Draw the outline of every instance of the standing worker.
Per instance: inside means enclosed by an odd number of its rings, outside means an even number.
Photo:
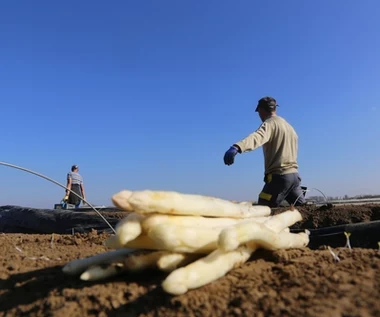
[[[258,129],[242,140],[232,145],[228,151],[224,154],[224,163],[231,166],[237,153],[245,153],[256,149],[261,146],[263,147],[264,158],[265,162],[265,175],[264,180],[265,184],[259,196],[258,204],[268,206],[272,208],[280,205],[282,201],[286,200],[290,204],[294,204],[297,199],[296,205],[301,205],[305,204],[305,199],[300,185],[301,181],[298,171],[297,157],[298,147],[298,137],[293,127],[283,118],[276,114],[277,101],[271,97],[263,97],[258,102],[256,109],[262,122]]]
[[[64,199],[68,204],[72,204],[75,205],[75,208],[78,208],[80,204],[82,199],[86,200],[85,192],[83,183],[83,179],[81,175],[79,173],[79,168],[76,164],[71,167],[71,173],[70,171],[67,175],[66,195]],[[80,198],[69,191],[71,190],[83,198]]]

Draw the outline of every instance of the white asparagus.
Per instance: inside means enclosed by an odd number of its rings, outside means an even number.
[[[234,225],[224,229],[220,234],[218,240],[218,246],[225,251],[235,250],[239,245],[243,244],[252,240],[258,239],[267,232],[269,232],[273,237],[273,232],[277,233],[289,228],[288,227],[301,220],[302,220],[302,216],[298,210],[294,209],[292,210],[288,210],[279,214],[272,216],[269,220],[265,221],[262,225],[258,225],[256,221],[248,221]],[[270,231],[267,231],[268,228]]]
[[[309,235],[306,233],[301,233],[295,234],[284,231],[277,233],[264,225],[266,224],[250,223],[245,223],[230,227],[222,230],[218,239],[218,247],[225,251],[231,251],[236,249],[241,245],[251,241],[267,249],[273,250],[283,248],[297,248],[306,246],[309,242]]]
[[[109,263],[121,261],[122,260],[136,250],[127,249],[125,248],[123,249],[115,250],[81,259],[74,260],[66,264],[61,270],[66,274],[71,275],[75,275],[83,273],[86,269],[92,266]]]
[[[277,238],[273,239],[273,236],[265,238],[260,244],[255,241],[251,241],[242,245],[235,250],[226,252],[221,249],[217,249],[205,257],[198,260],[186,266],[174,271],[166,278],[162,284],[165,291],[174,295],[178,295],[186,293],[190,289],[194,289],[207,284],[223,276],[235,267],[240,265],[246,262],[254,251],[260,247],[265,247],[270,249],[296,247],[302,247],[308,244],[309,239],[308,232],[295,235],[287,232],[287,226],[292,224],[299,219],[299,214],[286,212],[287,216],[283,215],[279,217],[274,216],[264,224],[260,224],[252,221],[248,221],[237,225],[238,226],[252,225],[264,228],[266,232],[270,232]],[[232,227],[224,228],[222,232],[229,231]],[[274,231],[280,231],[278,234]]]
[[[200,287],[218,279],[234,268],[239,266],[247,261],[256,248],[256,245],[247,245],[241,247],[236,250],[226,253],[221,250],[215,250],[206,256],[195,261],[184,267],[175,270],[168,275],[162,284],[163,289],[168,293],[175,295],[180,295],[185,293],[190,289],[194,289]]]
[[[159,222],[154,220],[152,226],[148,232],[148,236],[155,242],[159,249],[168,250],[175,252],[196,253],[208,253],[218,248],[217,243],[220,233],[224,230],[237,228],[238,231],[240,227],[245,228],[240,230],[252,231],[250,228],[259,228],[255,217],[254,218],[246,219],[234,225],[226,227],[208,228],[201,227],[199,226],[195,227],[175,225],[170,223],[166,223],[156,224]],[[300,212],[296,211],[287,211],[282,214],[276,215],[263,223],[270,228],[272,228],[278,232],[284,229],[302,218]],[[233,241],[234,249],[240,245],[240,239],[244,239],[244,237],[236,237]],[[188,218],[186,217],[176,217],[177,223],[181,223],[181,218]],[[155,219],[165,219],[166,222],[170,217],[165,218],[159,217]],[[232,250],[230,246],[227,250]],[[147,227],[144,223],[142,226]],[[182,223],[184,223],[184,219],[182,219]],[[250,241],[249,239],[244,242]]]
[[[238,204],[242,205],[253,206],[253,202],[245,201],[241,201],[243,202],[238,202]]]
[[[212,228],[204,228],[188,227],[169,224],[164,223],[153,227],[148,233],[148,236],[155,242],[159,249],[167,250],[175,252],[196,253],[208,253],[216,249],[217,249],[217,243],[218,237],[223,228],[216,229]]]
[[[262,244],[260,245],[255,241],[243,245],[232,251],[225,252],[220,249],[216,250],[204,257],[191,263],[184,267],[175,270],[169,274],[162,284],[163,289],[167,292],[174,295],[180,295],[186,293],[188,290],[198,288],[214,281],[222,277],[234,268],[244,264],[250,257]],[[282,247],[284,248],[305,246],[306,241],[308,241],[308,233],[292,234],[284,232],[276,234],[280,237],[275,241],[266,241],[265,247],[272,249]],[[292,235],[297,236],[298,239],[293,240],[291,244],[287,243],[290,241],[282,241],[283,235]]]
[[[271,218],[264,222],[265,226],[266,226],[270,229],[276,231],[274,232],[279,232],[291,226],[297,222],[302,220],[302,216],[300,212],[298,210],[294,209],[292,210],[288,210],[276,215],[272,216]]]
[[[166,251],[154,251],[152,252],[148,252],[136,254],[132,254],[122,259],[121,259],[120,263],[112,263],[109,265],[101,265],[93,266],[89,267],[86,271],[81,274],[80,279],[88,281],[92,281],[104,279],[115,276],[127,271],[132,272],[140,271],[145,269],[152,268],[157,268],[157,263],[160,258],[165,255],[170,253]]]
[[[165,272],[171,272],[176,269],[180,267],[184,266],[198,259],[202,256],[201,254],[183,253],[169,253],[161,256],[157,262],[157,265],[159,269]]]
[[[216,227],[226,227],[237,223],[239,219],[227,218],[210,218],[199,216],[186,216],[172,215],[156,214],[152,214],[154,215],[149,215],[143,220],[141,224],[143,231],[147,233],[151,229],[156,226],[160,224],[170,224],[182,226],[195,227],[211,228]]]
[[[104,244],[107,248],[112,249],[120,249],[125,247],[122,245],[121,244],[118,236],[114,235],[113,235],[109,237],[104,241]]]
[[[214,228],[209,227],[195,226],[197,221],[190,221],[194,226],[186,226],[174,224],[172,223],[187,223],[184,218],[188,218],[188,216],[178,216],[174,218],[178,221],[174,221],[170,222],[171,216],[167,218],[163,217],[158,217],[150,223],[144,223],[149,220],[149,216],[143,223],[142,226],[147,233],[148,236],[155,242],[158,249],[167,250],[174,252],[195,253],[208,253],[218,248],[217,243],[219,235],[223,229],[231,227],[231,226],[214,227]],[[240,220],[236,222],[238,224],[247,222],[252,223],[266,222],[269,217],[259,217],[261,218],[252,218]],[[158,219],[168,222],[159,223]],[[126,247],[131,247],[128,243]]]
[[[100,266],[101,265],[89,267],[87,270],[80,275],[80,279],[86,281],[96,281],[101,280],[118,275],[124,271],[122,265],[118,264],[114,265],[110,265],[106,267]]]
[[[164,224],[165,223],[189,227],[215,228],[219,228],[226,227],[232,225],[250,220],[258,222],[264,222],[272,218],[270,217],[258,217],[245,219],[227,218],[204,217],[202,216],[185,216],[175,215],[155,214],[147,215],[141,222],[142,231],[145,233],[148,233],[150,229],[160,224]]]
[[[125,268],[126,270],[131,271],[139,271],[150,268],[157,268],[157,263],[160,258],[164,255],[166,255],[170,253],[171,252],[165,251],[156,251],[152,252],[146,253],[136,255],[126,258],[124,262]]]
[[[139,236],[141,234],[142,230],[141,225],[141,221],[145,218],[143,215],[133,212],[126,217],[117,223],[116,228],[115,226],[116,235],[119,239],[121,245],[125,245],[128,242],[133,240]]]
[[[105,242],[106,247],[110,248],[111,249],[122,249],[126,248],[135,249],[159,250],[161,250],[160,249],[156,243],[156,242],[152,240],[149,236],[145,235],[141,235],[139,236],[135,239],[126,243],[125,245],[121,245],[119,239],[115,234],[114,236],[110,236]]]
[[[132,195],[132,191],[126,190],[122,190],[124,191],[119,192],[117,196],[114,195],[112,198],[112,201],[115,206],[123,210],[128,211],[133,211],[133,207],[129,204],[128,200],[131,196]]]
[[[257,217],[249,218],[240,219],[237,221],[235,225],[243,223],[251,222],[258,223],[264,223],[271,219],[274,216],[265,216],[261,217]],[[234,225],[230,225],[228,226],[217,226],[213,228],[215,229],[223,229]]]
[[[197,216],[225,217],[238,218],[245,218],[266,216],[270,215],[271,211],[269,207],[265,206],[251,206],[243,204],[237,204],[230,201],[214,197],[190,194],[186,194],[170,191],[155,191],[145,190],[143,191],[134,191],[131,196],[129,191],[122,191],[112,196],[112,201],[116,206],[130,210],[131,207],[136,212],[143,214],[155,213]]]
[[[305,232],[296,233],[292,233],[284,231],[274,235],[277,239],[270,240],[268,236],[264,238],[259,241],[253,241],[258,244],[260,248],[264,248],[268,250],[288,249],[297,248],[305,248],[309,243],[310,239],[309,235],[311,234],[306,229]]]

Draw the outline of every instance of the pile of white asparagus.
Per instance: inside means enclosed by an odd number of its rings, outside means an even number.
[[[174,295],[185,294],[188,290],[201,287],[222,277],[232,269],[245,263],[256,250],[260,248],[271,250],[306,247],[309,242],[309,232],[290,233],[289,226],[303,219],[298,210],[292,208],[277,215],[271,216],[271,209],[265,206],[253,205],[247,202],[237,203],[213,197],[164,191],[133,191],[123,190],[112,197],[113,204],[123,210],[130,211],[129,215],[118,223],[115,228],[116,234],[108,238],[105,243],[107,247],[114,250],[83,259],[74,260],[63,267],[63,272],[72,275],[79,275],[82,280],[96,280],[103,279],[126,272],[135,272],[150,268],[155,268],[169,273],[162,283],[163,290]]]

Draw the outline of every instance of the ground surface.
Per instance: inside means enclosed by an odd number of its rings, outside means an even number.
[[[377,249],[354,247],[351,251],[343,246],[332,249],[339,257],[341,262],[335,262],[329,251],[323,245],[316,250],[306,248],[301,250],[259,251],[244,265],[232,271],[222,278],[210,284],[181,296],[171,296],[162,291],[160,284],[166,275],[155,271],[137,275],[127,275],[102,282],[91,283],[81,281],[77,278],[65,276],[61,270],[63,265],[71,260],[92,255],[106,251],[103,242],[108,235],[93,233],[77,235],[0,234],[0,316],[176,316],[358,316],[380,316],[380,254]],[[367,222],[380,219],[380,205],[366,205],[364,206],[341,206],[328,209],[303,208],[304,220],[294,227],[301,228],[318,228],[349,223]],[[109,217],[123,217],[123,213],[115,213]]]

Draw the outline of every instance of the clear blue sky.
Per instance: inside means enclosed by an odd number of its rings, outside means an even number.
[[[260,121],[254,110],[258,99],[266,95],[274,95],[280,106],[278,113],[292,123],[299,135],[299,163],[304,185],[318,188],[328,195],[380,194],[380,117],[380,4],[379,0],[354,1],[332,0],[220,1],[36,1],[19,1],[1,1],[0,6],[0,60],[1,160],[31,169],[63,183],[71,165],[78,164],[85,183],[88,198],[91,203],[111,205],[111,195],[123,189],[139,190],[144,189],[167,190],[216,196],[228,199],[255,200],[262,187],[264,166],[262,149],[238,156],[234,165],[228,167],[223,164],[223,154],[231,145],[259,127]],[[51,207],[63,198],[64,190],[40,178],[20,171],[1,166],[1,185],[0,205],[11,204],[40,207]]]

